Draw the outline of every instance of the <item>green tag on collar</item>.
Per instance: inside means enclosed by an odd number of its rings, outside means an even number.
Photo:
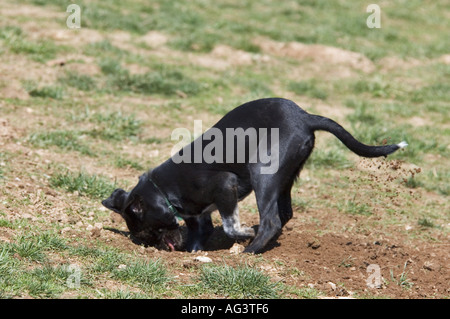
[[[182,220],[182,218],[175,207],[174,207],[168,199],[163,192],[153,180],[148,176],[149,181],[152,182],[152,183],[155,187],[160,192],[164,199],[166,203],[166,204],[171,212],[180,220]]]

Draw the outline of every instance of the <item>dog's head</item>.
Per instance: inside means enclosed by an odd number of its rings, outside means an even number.
[[[145,245],[154,246],[159,249],[172,250],[180,249],[182,245],[181,233],[175,216],[170,210],[163,195],[147,177],[147,173],[140,177],[137,185],[129,192],[119,188],[113,191],[110,197],[101,202],[107,208],[119,214],[123,217],[132,236]]]

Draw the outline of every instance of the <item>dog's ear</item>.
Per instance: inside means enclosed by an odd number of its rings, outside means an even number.
[[[124,214],[128,215],[128,216],[137,218],[138,220],[142,220],[143,218],[144,213],[145,209],[145,202],[142,197],[142,196],[138,195],[134,195],[128,202],[127,200],[127,203],[123,213]]]

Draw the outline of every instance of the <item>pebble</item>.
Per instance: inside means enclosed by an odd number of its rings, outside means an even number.
[[[243,252],[245,248],[244,246],[237,243],[236,243],[230,248],[229,253],[232,254],[236,254],[236,255],[241,253]]]
[[[204,263],[211,263],[212,261],[212,259],[208,257],[204,256],[197,256],[193,259],[196,261],[198,261]]]

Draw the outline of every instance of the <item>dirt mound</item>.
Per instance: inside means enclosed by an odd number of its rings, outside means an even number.
[[[206,54],[196,55],[191,55],[190,60],[195,63],[204,67],[211,68],[219,70],[224,70],[228,68],[233,66],[250,65],[254,63],[261,62],[267,62],[271,59],[265,55],[254,54],[244,51],[236,49],[226,45],[217,45],[210,53]]]
[[[438,61],[445,64],[450,64],[450,54],[445,54],[438,58]]]
[[[168,42],[168,37],[162,33],[157,31],[151,31],[146,34],[138,39],[138,42],[142,42],[143,43],[151,48],[158,48],[164,45]]]
[[[418,59],[412,58],[411,57],[406,59],[401,58],[394,56],[388,56],[381,59],[377,62],[377,66],[378,64],[382,70],[380,71],[389,72],[393,70],[403,69],[407,69],[422,65],[422,61]]]
[[[263,52],[277,56],[294,58],[300,61],[310,61],[320,65],[325,65],[328,67],[331,65],[337,65],[344,66],[367,73],[371,72],[375,70],[375,66],[371,60],[359,53],[346,50],[334,47],[316,44],[305,44],[297,42],[279,42],[267,39],[262,39],[260,38],[255,40],[255,43],[260,46]]]
[[[379,240],[366,236],[327,234],[319,237],[308,231],[300,231],[293,228],[298,226],[302,229],[312,229],[310,225],[299,225],[295,222],[289,226],[293,229],[285,231],[279,240],[280,246],[273,249],[265,254],[264,258],[282,258],[287,269],[300,269],[303,273],[301,277],[286,276],[286,281],[292,284],[314,287],[326,292],[331,296],[350,296],[356,293],[360,296],[365,294],[406,298],[438,297],[447,295],[449,291],[450,270],[448,266],[448,246],[442,245],[423,245],[412,248],[396,240],[385,239]],[[375,275],[379,275],[379,281],[376,285]],[[379,273],[374,273],[372,269],[377,269]]]

